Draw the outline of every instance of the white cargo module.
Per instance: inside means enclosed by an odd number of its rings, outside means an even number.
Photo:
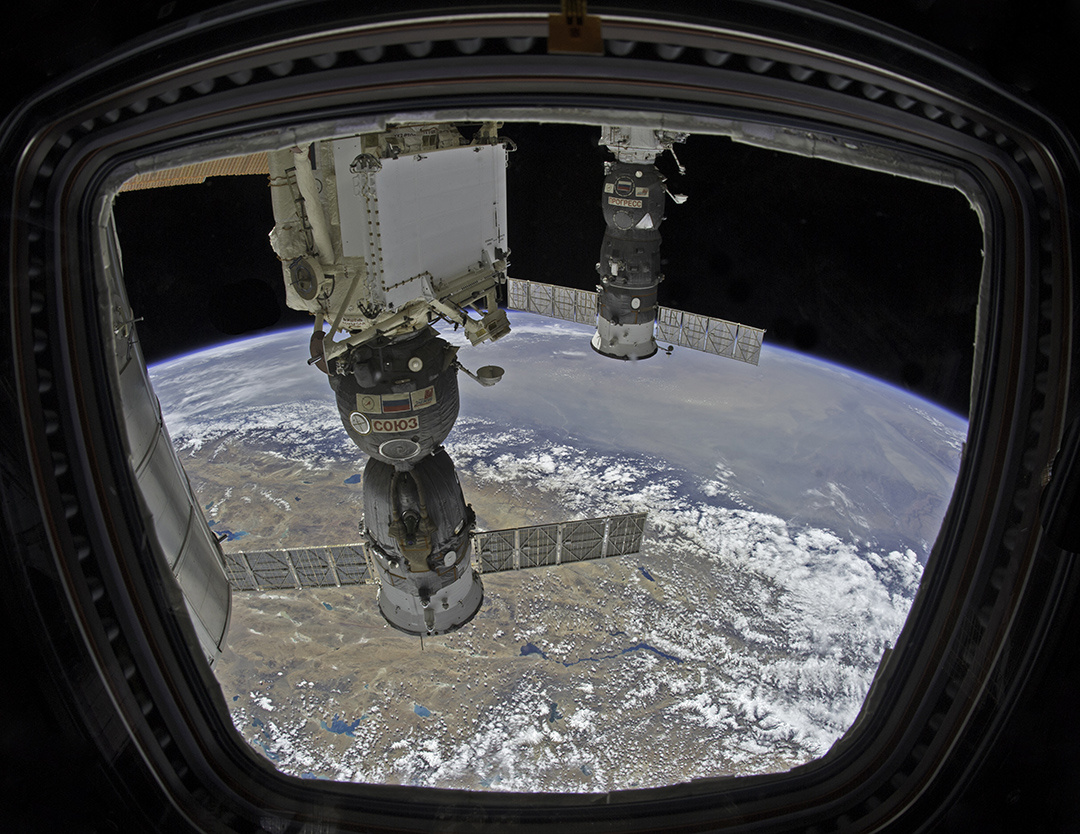
[[[495,261],[506,251],[506,153],[504,145],[475,145],[377,160],[378,170],[356,169],[355,159],[365,159],[362,137],[332,142],[340,218],[342,255],[346,258],[364,258],[371,282],[389,307],[401,307],[424,293],[424,279],[436,286]]]

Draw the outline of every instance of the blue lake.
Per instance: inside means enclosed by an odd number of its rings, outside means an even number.
[[[366,718],[366,714],[350,723],[345,721],[335,714],[329,724],[325,721],[320,721],[320,724],[323,729],[336,734],[342,734],[353,737],[356,730],[360,722]]]

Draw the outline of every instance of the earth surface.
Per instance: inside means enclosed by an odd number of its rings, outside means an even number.
[[[485,600],[479,615],[459,632],[421,642],[389,628],[378,613],[374,585],[234,594],[228,645],[214,669],[237,730],[280,770],[300,777],[483,790],[596,792],[682,783],[696,778],[783,771],[823,755],[854,722],[883,655],[903,626],[952,491],[967,429],[965,420],[873,379],[766,344],[756,367],[680,348],[637,364],[612,361],[592,352],[586,327],[511,311],[512,333],[498,342],[473,348],[451,331],[466,367],[497,364],[507,371],[500,384],[486,389],[461,376],[461,414],[446,444],[482,530],[626,512],[650,513],[641,555],[484,576]],[[231,343],[156,365],[150,372],[172,439],[210,524],[232,551],[358,542],[364,456],[346,437],[324,375],[306,364],[309,330],[301,329]]]

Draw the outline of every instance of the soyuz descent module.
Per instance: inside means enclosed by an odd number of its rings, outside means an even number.
[[[497,292],[505,284],[509,307],[595,325],[594,350],[618,359],[643,359],[657,353],[656,331],[673,343],[756,363],[762,331],[657,306],[661,233],[667,189],[654,161],[687,135],[652,129],[605,127],[600,140],[616,157],[607,163],[603,189],[606,230],[597,267],[601,282],[595,293],[507,278],[505,170],[509,140],[498,136],[500,124],[488,122],[467,141],[455,124],[402,125],[386,131],[326,140],[269,153],[269,169],[275,224],[269,239],[282,264],[288,305],[314,315],[309,362],[327,375],[346,432],[369,457],[364,473],[364,557],[379,581],[379,610],[392,626],[412,635],[443,634],[468,623],[482,604],[483,589],[471,556],[475,539],[485,541],[484,570],[505,570],[637,552],[645,523],[644,513],[477,534],[451,459],[442,446],[456,420],[459,407],[458,370],[486,386],[499,382],[503,369],[486,365],[473,374],[458,363],[457,352],[432,326],[440,319],[462,329],[472,345],[499,339],[511,331],[506,313],[498,307]],[[252,587],[268,587],[255,562],[279,558],[270,552],[234,555],[236,576],[250,576]],[[326,572],[337,582],[346,565],[324,547]],[[299,586],[298,569],[286,551],[288,573]]]

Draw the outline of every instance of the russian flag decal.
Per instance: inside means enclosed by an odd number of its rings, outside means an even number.
[[[403,394],[384,394],[382,397],[382,413],[394,413],[407,412],[411,410],[411,399],[409,393]]]

